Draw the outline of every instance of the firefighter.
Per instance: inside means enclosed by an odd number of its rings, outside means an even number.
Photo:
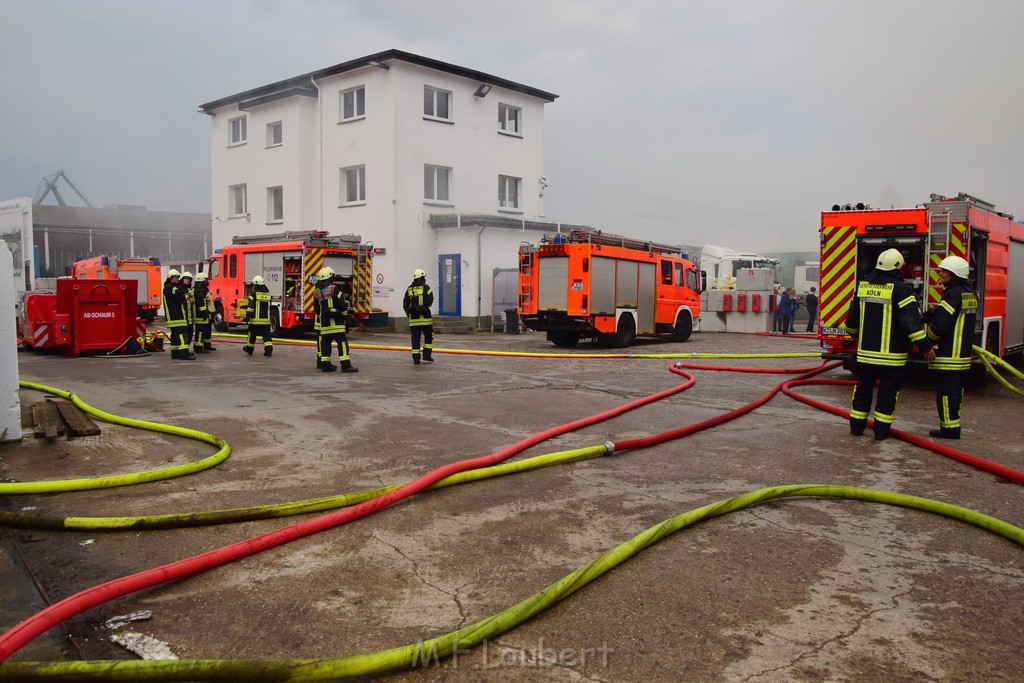
[[[186,320],[185,333],[185,344],[189,348],[190,354],[194,356],[192,351],[193,341],[195,337],[194,323],[195,313],[195,302],[193,290],[193,276],[191,272],[186,271],[181,274],[180,281],[181,286],[186,290],[186,295],[185,316]]]
[[[850,304],[845,323],[846,331],[859,342],[856,356],[858,381],[853,395],[849,421],[851,434],[858,436],[864,432],[871,407],[875,384],[879,383],[874,409],[874,437],[880,441],[886,439],[893,421],[903,375],[912,345],[916,345],[930,362],[935,356],[935,352],[925,334],[919,309],[912,290],[899,274],[905,260],[898,249],[887,249],[879,255],[874,269],[858,283],[856,292]]]
[[[315,326],[317,333],[319,360],[318,366],[322,372],[332,372],[338,369],[331,362],[332,344],[337,344],[339,361],[342,373],[354,373],[359,371],[352,365],[349,355],[349,347],[346,336],[346,323],[349,313],[350,304],[345,295],[339,278],[330,267],[324,267],[319,271],[314,295],[316,315]]]
[[[194,323],[194,333],[193,342],[196,353],[204,353],[218,350],[212,344],[211,336],[212,332],[211,315],[215,310],[209,288],[208,277],[206,273],[198,273],[195,278],[195,285],[192,292],[194,305],[193,315]]]
[[[411,335],[411,352],[414,365],[419,365],[421,361],[420,339],[422,334],[423,339],[422,358],[423,362],[432,363],[433,330],[430,307],[433,303],[433,293],[425,281],[426,272],[422,269],[418,268],[413,271],[413,281],[407,289],[403,301],[403,308],[408,317]]]
[[[170,269],[163,287],[163,298],[165,319],[169,332],[172,359],[189,360],[194,360],[195,356],[189,352],[187,332],[187,318],[188,292],[180,283],[181,275],[176,269]]]
[[[257,275],[252,278],[252,288],[248,298],[245,316],[245,320],[248,326],[248,337],[243,349],[246,354],[253,355],[256,337],[261,335],[264,346],[264,356],[272,356],[273,348],[271,321],[271,295],[262,276]]]
[[[928,365],[934,372],[936,391],[936,402],[940,425],[940,429],[932,429],[929,433],[933,438],[960,439],[961,423],[960,418],[963,394],[963,374],[970,369],[973,339],[978,309],[979,296],[968,283],[969,265],[962,257],[948,256],[937,265],[937,273],[944,288],[942,299],[934,309],[925,314],[925,320],[929,325],[926,337],[937,344],[935,358]]]

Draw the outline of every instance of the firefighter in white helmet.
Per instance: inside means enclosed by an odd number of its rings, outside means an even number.
[[[894,416],[905,367],[908,361],[912,345],[916,344],[929,361],[936,357],[931,342],[927,340],[917,302],[912,289],[902,278],[900,271],[905,259],[899,250],[892,248],[884,251],[877,258],[876,266],[858,285],[848,310],[845,326],[847,332],[859,341],[856,354],[858,382],[853,395],[849,421],[851,434],[859,435],[864,432],[872,405],[875,383],[879,384],[874,406],[874,433],[876,441],[887,438]]]
[[[346,335],[350,303],[345,295],[341,278],[329,267],[323,267],[318,274],[314,296],[316,317],[315,321],[318,343],[318,367],[323,372],[333,372],[338,368],[331,363],[332,345],[337,344],[340,365],[342,373],[354,373],[359,371],[352,364],[349,354],[349,347]]]
[[[273,340],[271,295],[264,278],[260,275],[255,275],[252,280],[252,288],[248,297],[245,318],[248,328],[247,342],[242,351],[251,356],[254,352],[256,337],[261,335],[264,346],[264,356],[271,357],[273,350]]]
[[[189,352],[187,333],[188,329],[187,313],[188,291],[180,284],[181,273],[175,269],[170,269],[163,287],[163,304],[165,319],[169,332],[169,337],[172,359],[193,360],[196,356]]]
[[[212,332],[212,314],[216,311],[209,289],[208,277],[206,273],[198,273],[195,277],[195,284],[192,292],[194,332],[193,343],[196,353],[212,352],[217,350],[212,344],[211,336]]]
[[[418,268],[413,271],[413,281],[407,289],[403,301],[403,308],[408,317],[411,335],[411,350],[413,363],[417,365],[421,364],[421,356],[420,339],[423,338],[422,361],[428,363],[432,363],[433,330],[430,308],[433,303],[433,293],[425,281],[426,272],[422,269]]]
[[[943,295],[939,304],[925,315],[925,322],[929,323],[927,338],[936,343],[936,356],[928,365],[934,371],[936,391],[936,402],[940,425],[940,429],[933,429],[928,433],[935,438],[959,439],[961,434],[961,410],[963,394],[963,374],[970,369],[974,332],[979,306],[979,295],[969,285],[969,263],[959,256],[948,256],[937,265],[937,273],[944,288]]]
[[[180,284],[186,291],[187,298],[185,306],[185,310],[186,326],[184,334],[185,338],[185,343],[191,355],[195,355],[192,351],[192,346],[195,335],[194,325],[195,313],[195,303],[193,289],[193,274],[189,271],[185,271],[181,273]]]

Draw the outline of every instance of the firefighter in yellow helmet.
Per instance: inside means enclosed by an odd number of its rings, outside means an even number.
[[[411,335],[411,350],[413,363],[417,365],[421,364],[421,355],[420,340],[423,336],[422,361],[428,363],[432,363],[433,332],[430,308],[434,299],[432,291],[425,281],[426,272],[418,268],[413,271],[413,281],[407,289],[403,301],[403,309],[408,317]]]
[[[273,351],[272,328],[272,297],[264,279],[261,275],[255,275],[252,280],[252,287],[248,298],[245,316],[245,320],[248,326],[248,334],[247,341],[242,350],[250,356],[254,353],[256,337],[261,335],[264,346],[264,356],[270,357]]]
[[[349,347],[346,335],[346,326],[350,304],[345,295],[341,280],[330,267],[324,267],[319,271],[314,296],[316,316],[315,324],[318,342],[318,367],[323,372],[333,372],[338,368],[331,363],[332,343],[337,345],[340,365],[342,373],[354,373],[359,371],[352,364],[349,354]]]
[[[902,278],[900,271],[904,264],[903,254],[896,249],[887,249],[878,256],[876,266],[857,285],[856,293],[851,301],[845,323],[846,331],[858,340],[856,371],[858,381],[853,395],[849,421],[851,434],[859,435],[864,432],[872,405],[875,383],[879,383],[877,397],[874,402],[874,433],[876,441],[887,438],[894,416],[903,376],[912,345],[916,344],[928,360],[933,360],[935,353],[926,337],[917,301],[911,288]]]
[[[189,352],[189,340],[186,336],[188,329],[187,313],[188,297],[188,290],[180,283],[181,273],[175,269],[170,269],[164,283],[163,290],[163,304],[165,321],[169,331],[169,337],[172,359],[189,360],[195,360],[195,355]]]
[[[933,429],[928,433],[935,438],[959,439],[961,434],[961,410],[963,394],[963,374],[970,369],[975,326],[979,307],[979,295],[969,285],[969,263],[959,256],[948,256],[937,265],[937,273],[944,288],[943,295],[939,304],[925,315],[925,322],[929,323],[927,338],[936,343],[936,356],[928,365],[934,373],[936,390],[936,402],[940,425],[940,429]]]

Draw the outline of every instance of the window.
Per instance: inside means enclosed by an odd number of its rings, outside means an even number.
[[[365,202],[365,166],[355,166],[341,169],[341,204],[348,204],[361,203]]]
[[[266,129],[266,147],[271,147],[280,146],[283,141],[283,129],[282,122],[278,121],[273,123],[267,124]]]
[[[687,287],[695,291],[699,289],[697,281],[697,271],[694,269],[688,269],[686,272],[686,279]]]
[[[674,264],[675,272],[675,284],[680,287],[684,286],[683,264],[679,263]]]
[[[229,213],[231,217],[238,217],[247,215],[247,186],[244,184],[229,187]]]
[[[520,195],[521,179],[509,176],[499,175],[498,184],[498,192],[499,208],[512,209],[518,209],[520,206]]]
[[[661,283],[667,285],[671,285],[673,281],[672,278],[672,270],[673,264],[669,261],[661,261]]]
[[[498,109],[498,128],[500,132],[516,135],[521,135],[521,117],[522,109],[504,104],[499,104]]]
[[[340,92],[341,103],[340,101],[341,121],[345,121],[363,118],[365,117],[365,86],[354,88]]]
[[[245,116],[229,119],[229,145],[238,145],[246,143],[247,139],[247,119]]]
[[[450,202],[450,192],[451,168],[428,165],[424,165],[424,199],[429,201]]]
[[[283,222],[283,188],[279,186],[275,187],[267,188],[267,222],[272,223]]]
[[[451,121],[451,92],[438,89],[428,86],[424,86],[424,117],[448,121]]]

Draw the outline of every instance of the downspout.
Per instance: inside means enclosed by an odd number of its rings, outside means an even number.
[[[322,114],[323,108],[322,92],[314,77],[311,74],[310,78],[312,85],[317,89],[318,115],[318,122],[317,135],[318,139],[317,148],[317,187],[318,193],[317,198],[319,209],[319,217],[318,230],[324,230],[324,218],[322,168],[322,161],[323,155],[322,146],[323,118]]]
[[[477,274],[478,278],[477,315],[477,333],[482,331],[481,321],[482,309],[482,265],[481,261],[482,257],[482,233],[487,229],[486,225],[481,227],[477,235]],[[491,330],[493,333],[493,315],[490,315],[491,323]]]

